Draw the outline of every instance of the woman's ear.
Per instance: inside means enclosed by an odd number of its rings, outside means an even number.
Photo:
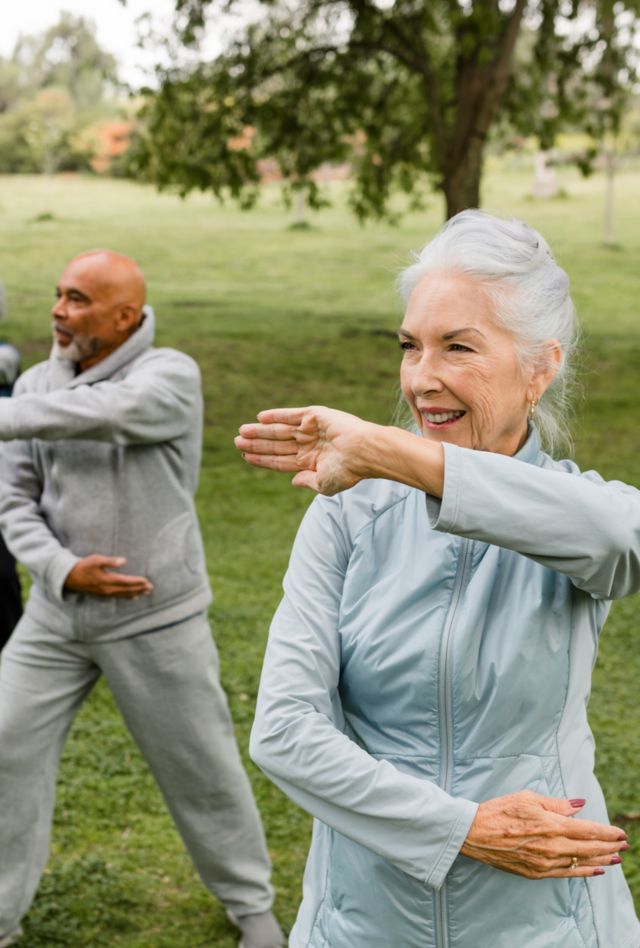
[[[550,339],[545,342],[534,363],[534,370],[531,382],[530,401],[538,402],[553,380],[558,372],[562,368],[564,361],[564,352],[558,339]]]

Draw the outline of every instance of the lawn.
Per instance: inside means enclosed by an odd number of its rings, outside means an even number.
[[[425,212],[407,216],[397,228],[382,223],[361,228],[347,214],[338,188],[335,205],[315,217],[308,231],[290,230],[291,217],[270,189],[259,208],[247,214],[197,195],[186,201],[129,183],[71,177],[0,178],[0,277],[5,283],[11,311],[2,335],[20,345],[27,365],[46,357],[49,346],[49,311],[56,279],[68,257],[89,247],[107,246],[134,256],[144,269],[158,320],[160,344],[176,346],[197,357],[203,372],[207,410],[203,466],[198,502],[215,599],[211,615],[240,746],[246,750],[269,619],[277,603],[291,541],[310,494],[291,490],[286,477],[250,469],[237,458],[231,442],[239,424],[271,404],[327,403],[384,423],[392,418],[397,399],[398,347],[392,336],[402,314],[393,287],[395,274],[441,223],[441,204],[435,197]],[[196,878],[158,793],[105,688],[99,685],[77,719],[62,762],[52,855],[41,889],[27,920],[25,948],[124,946],[131,948],[232,948],[236,932]],[[640,428],[636,412],[639,363],[638,288],[640,173],[630,171],[619,177],[616,249],[601,246],[602,179],[565,174],[566,197],[541,204],[528,199],[529,171],[495,166],[487,175],[484,202],[495,213],[520,215],[542,230],[570,275],[584,330],[583,391],[575,427],[577,461],[612,477],[640,484]],[[640,909],[640,796],[638,791],[640,650],[635,645],[637,599],[616,604],[604,634],[589,712],[598,743],[598,769],[614,820],[624,824],[636,847],[625,856],[625,869]],[[310,821],[248,763],[272,852],[278,914],[287,931],[295,918]]]

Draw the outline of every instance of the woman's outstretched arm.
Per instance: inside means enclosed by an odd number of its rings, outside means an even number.
[[[235,442],[247,461],[255,465],[294,473],[293,485],[307,487],[332,496],[366,478],[384,478],[405,483],[443,501],[428,506],[434,529],[514,550],[554,570],[567,574],[578,588],[600,599],[620,598],[640,590],[640,491],[617,481],[604,482],[594,471],[582,473],[570,462],[524,463],[516,458],[434,442],[398,428],[375,425],[349,414],[322,407],[261,411],[256,424],[243,425]]]
[[[257,423],[242,425],[235,443],[246,461],[254,465],[295,474],[293,486],[306,487],[331,496],[367,478],[389,478],[425,491],[437,497],[442,497],[444,473],[443,451],[441,445],[423,439],[403,429],[373,424],[350,414],[321,406],[273,409],[260,412]]]

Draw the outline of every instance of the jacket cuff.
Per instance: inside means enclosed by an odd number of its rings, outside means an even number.
[[[441,888],[452,865],[458,856],[477,813],[478,804],[469,800],[458,798],[456,802],[460,805],[461,811],[458,819],[453,826],[449,837],[438,859],[425,880],[427,885],[437,890]]]
[[[442,446],[444,450],[444,487],[441,501],[429,495],[426,496],[427,515],[433,529],[443,533],[455,532],[456,523],[458,516],[462,477],[462,452],[459,447],[445,442]]]
[[[50,561],[45,572],[44,581],[45,593],[52,599],[58,603],[64,602],[64,584],[69,573],[80,560],[80,557],[75,556],[70,550],[62,548]]]

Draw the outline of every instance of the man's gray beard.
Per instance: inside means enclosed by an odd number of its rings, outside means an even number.
[[[79,364],[84,356],[75,340],[68,345],[63,348],[57,340],[53,340],[52,357],[55,358]]]

